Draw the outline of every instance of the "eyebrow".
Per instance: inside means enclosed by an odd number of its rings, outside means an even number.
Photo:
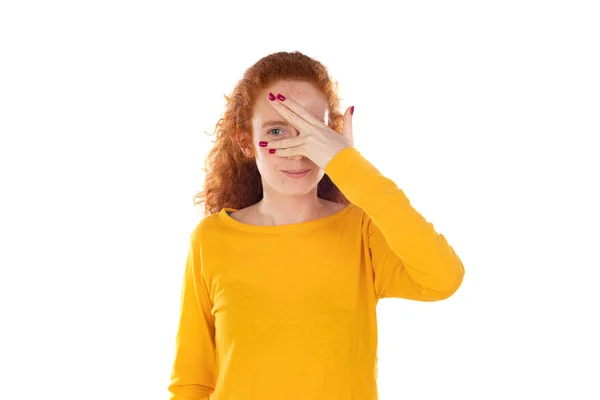
[[[279,120],[270,120],[262,124],[262,128],[264,128],[270,126],[283,125],[288,126],[292,126],[288,123],[290,122]]]

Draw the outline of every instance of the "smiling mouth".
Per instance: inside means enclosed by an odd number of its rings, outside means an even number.
[[[309,171],[310,171],[310,169],[306,169],[304,170],[282,170],[282,172],[293,173],[298,174],[303,173]]]

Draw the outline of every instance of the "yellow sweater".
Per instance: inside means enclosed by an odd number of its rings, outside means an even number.
[[[171,400],[377,400],[377,339],[376,306],[379,299],[389,297],[426,301],[442,300],[452,295],[462,283],[464,272],[463,264],[444,237],[412,207],[402,190],[391,180],[385,177],[352,146],[337,153],[324,170],[352,204],[335,214],[313,221],[277,226],[254,226],[237,221],[227,214],[235,209],[226,208],[203,219],[192,232],[181,297],[181,312],[176,341],[176,350],[169,389]]]

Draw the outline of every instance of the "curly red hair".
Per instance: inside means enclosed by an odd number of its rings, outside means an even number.
[[[230,96],[224,96],[227,101],[224,113],[215,126],[216,140],[205,161],[205,181],[203,190],[194,195],[194,206],[204,203],[205,216],[220,212],[223,207],[240,209],[253,205],[262,199],[263,194],[261,177],[254,158],[254,150],[250,148],[250,155],[246,155],[237,142],[236,133],[240,132],[247,141],[251,143],[252,133],[252,112],[254,103],[259,93],[268,86],[282,80],[304,81],[313,84],[323,94],[329,106],[329,114],[328,127],[341,134],[343,123],[343,115],[339,110],[338,83],[331,78],[326,67],[322,63],[299,52],[277,52],[263,57],[247,70],[234,88]],[[349,204],[348,200],[326,174],[317,185],[317,196],[323,199],[343,204]]]

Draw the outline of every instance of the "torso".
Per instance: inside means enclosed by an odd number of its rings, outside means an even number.
[[[232,218],[240,222],[251,225],[262,225],[260,220],[260,216],[257,211],[257,205],[253,205],[248,207],[241,209],[230,214]],[[340,211],[346,207],[346,205],[326,200],[322,200],[324,205],[323,212],[318,218],[324,218],[328,216],[332,215]]]

